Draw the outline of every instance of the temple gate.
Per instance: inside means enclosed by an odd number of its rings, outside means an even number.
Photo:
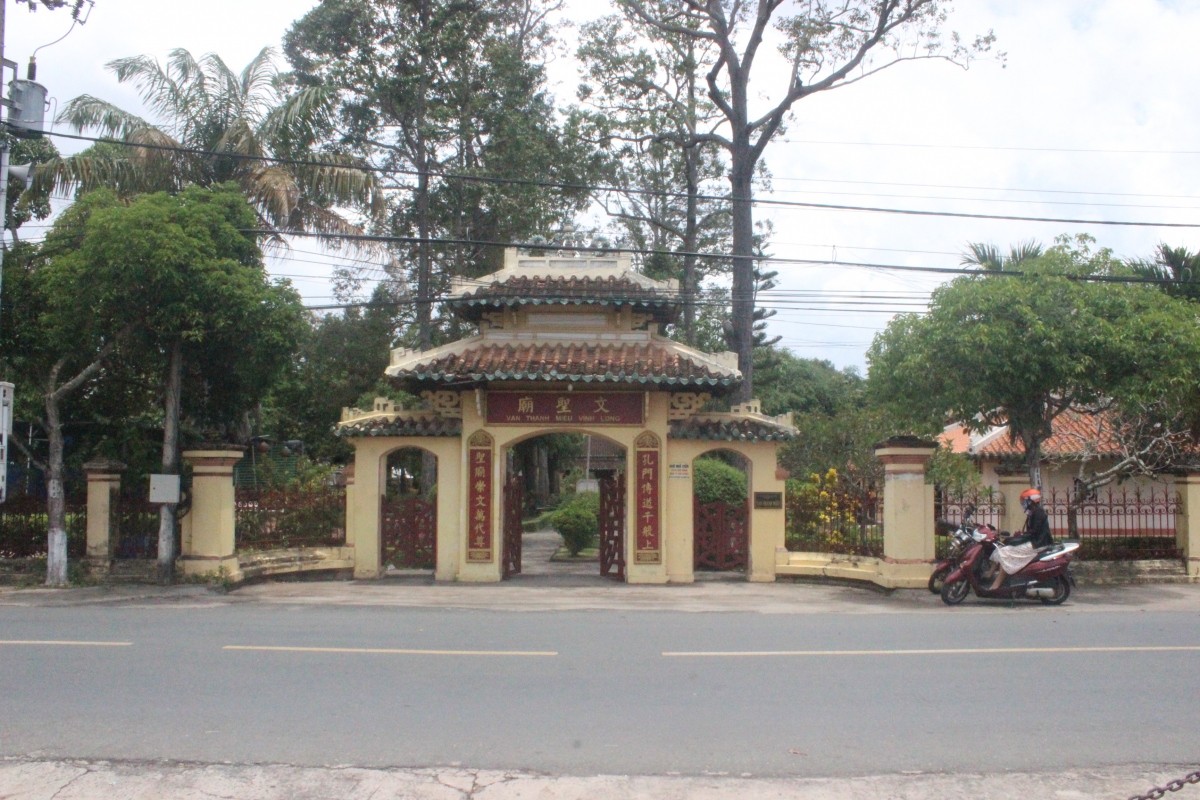
[[[386,571],[389,520],[384,502],[387,455],[403,447],[420,447],[438,460],[436,502],[422,509],[433,545],[437,580],[497,581],[521,571],[521,480],[506,473],[506,451],[518,442],[547,433],[580,433],[606,438],[625,451],[625,471],[600,476],[600,574],[634,583],[692,582],[696,560],[692,479],[694,459],[716,449],[732,451],[745,458],[749,500],[736,555],[751,581],[773,581],[777,559],[784,563],[784,472],[776,467],[776,448],[795,434],[789,417],[765,417],[754,400],[725,412],[710,410],[741,383],[734,353],[708,354],[669,339],[660,330],[676,321],[681,306],[677,282],[652,280],[634,270],[626,256],[554,252],[534,254],[508,249],[502,271],[456,284],[446,303],[461,318],[478,326],[479,335],[426,351],[394,350],[386,374],[397,386],[422,398],[421,408],[401,408],[381,397],[371,410],[345,409],[337,433],[355,446],[355,481],[347,496],[347,545],[354,547],[356,578],[378,578]]]

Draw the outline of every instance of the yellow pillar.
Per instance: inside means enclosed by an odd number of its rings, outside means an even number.
[[[349,440],[355,446],[354,485],[348,488],[348,507],[353,504],[354,510],[347,513],[347,540],[354,539],[355,555],[354,579],[376,579],[382,576],[381,560],[380,521],[381,500],[385,477],[381,468],[382,455],[392,446],[381,438],[364,437]]]
[[[355,465],[353,461],[344,468],[343,473],[345,484],[346,498],[345,547],[354,547],[354,539],[355,527],[353,521],[353,515],[356,505],[354,500],[355,474]]]
[[[1179,503],[1176,516],[1177,540],[1184,559],[1188,575],[1194,581],[1200,580],[1200,472],[1191,472],[1176,477],[1175,486],[1179,494]]]
[[[241,575],[235,550],[235,494],[233,482],[233,465],[243,457],[244,448],[231,445],[222,445],[222,449],[184,451],[183,458],[192,465],[193,474],[191,498],[191,533],[180,559],[183,575],[223,576],[235,581],[240,580]]]
[[[925,483],[925,465],[937,448],[936,443],[909,437],[897,437],[876,445],[875,454],[885,466],[883,521],[884,527],[884,563],[880,565],[880,584],[892,588],[919,588],[927,583],[935,556],[934,486]]]
[[[86,548],[87,558],[93,572],[107,572],[111,562],[117,505],[120,489],[121,473],[127,466],[117,461],[100,458],[84,463],[83,468],[87,477],[87,505]]]
[[[1020,473],[1011,475],[999,475],[998,480],[1001,493],[1004,499],[1005,513],[1001,528],[1010,532],[1014,532],[1024,529],[1026,516],[1020,502],[1020,494],[1029,487],[1029,479],[1027,474]]]
[[[748,580],[754,582],[774,582],[776,578],[777,552],[785,546],[786,524],[784,503],[785,473],[779,470],[776,461],[778,445],[773,442],[757,442],[729,448],[747,457],[749,473],[748,477],[750,526],[749,561],[747,572]]]

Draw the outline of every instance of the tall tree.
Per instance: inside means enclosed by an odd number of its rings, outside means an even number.
[[[46,585],[59,586],[67,584],[67,552],[64,475],[65,427],[68,403],[90,388],[130,327],[123,318],[114,318],[98,311],[63,278],[64,262],[82,240],[90,208],[85,202],[68,210],[57,220],[44,245],[17,244],[11,253],[5,289],[10,309],[0,320],[0,375],[31,389],[19,395],[15,417],[34,423],[46,435],[47,451],[40,455],[18,437],[10,438],[45,475],[47,480],[48,549]]]
[[[603,182],[617,188],[598,197],[634,248],[682,253],[678,258],[658,255],[647,257],[642,269],[655,277],[668,276],[680,279],[682,300],[681,338],[689,345],[696,345],[696,296],[705,275],[728,268],[728,264],[697,258],[696,253],[728,250],[732,226],[727,203],[711,199],[713,183],[725,176],[720,147],[698,137],[718,127],[721,115],[708,97],[702,74],[712,68],[717,48],[701,39],[670,34],[648,36],[645,24],[615,14],[584,24],[577,54],[585,69],[577,94],[584,107],[579,114],[584,131],[606,151]]]
[[[781,132],[795,102],[815,94],[849,85],[904,61],[939,58],[966,65],[973,54],[991,49],[993,34],[978,37],[968,48],[955,33],[945,48],[941,32],[948,4],[937,0],[810,0],[784,8],[784,0],[616,0],[623,13],[665,36],[691,37],[717,48],[717,59],[705,77],[709,97],[724,116],[724,131],[699,134],[697,139],[716,143],[728,153],[732,210],[733,266],[731,348],[737,352],[744,379],[734,399],[746,400],[752,397],[755,293],[755,233],[753,209],[753,183],[756,170],[768,144]],[[786,82],[776,99],[760,105],[750,90],[751,76],[771,27],[779,37],[778,53],[786,61]]]
[[[1183,246],[1175,247],[1160,242],[1153,257],[1149,259],[1135,259],[1130,261],[1129,265],[1137,275],[1155,280],[1175,282],[1162,287],[1170,295],[1191,300],[1200,300],[1200,252],[1194,252]]]
[[[1043,246],[1034,239],[1011,246],[1008,255],[1003,254],[996,245],[989,243],[969,243],[967,251],[961,256],[960,263],[966,266],[976,266],[982,269],[996,272],[1017,270],[1022,263],[1039,258],[1044,252]]]
[[[341,95],[336,138],[341,146],[365,153],[388,177],[390,219],[383,232],[418,239],[406,252],[415,264],[415,346],[426,350],[435,343],[434,306],[439,288],[450,274],[478,274],[498,264],[499,251],[479,244],[437,248],[430,240],[442,236],[475,241],[522,239],[568,220],[586,199],[585,191],[491,182],[487,178],[518,178],[524,181],[578,184],[590,161],[558,123],[545,84],[545,61],[551,36],[546,16],[558,6],[546,0],[502,0],[485,4],[474,0],[324,0],[295,24],[285,38],[285,50],[300,86],[323,87]],[[448,173],[482,176],[483,181],[464,181],[448,177]]]
[[[1125,271],[1107,250],[1095,253],[1061,243],[1039,259],[1023,263],[1021,275],[986,274],[959,278],[935,290],[927,316],[899,315],[877,336],[869,352],[869,393],[904,418],[926,426],[956,422],[979,432],[1007,424],[1011,437],[1022,445],[1031,483],[1041,486],[1041,443],[1051,435],[1054,420],[1066,411],[1113,407],[1137,408],[1162,402],[1181,408],[1200,386],[1200,332],[1194,306],[1162,296],[1151,287],[1085,281],[1085,277]]]
[[[381,209],[376,178],[358,158],[322,145],[337,98],[333,93],[316,86],[292,90],[276,69],[274,49],[265,47],[241,72],[233,72],[218,55],[209,53],[197,59],[185,49],[174,49],[164,65],[148,55],[116,59],[107,65],[121,83],[132,83],[157,120],[152,122],[88,94],[69,101],[57,119],[78,131],[112,137],[128,144],[96,146],[78,155],[51,160],[37,171],[37,180],[64,189],[112,188],[124,197],[155,191],[177,191],[189,185],[212,186],[229,181],[237,183],[258,212],[251,224],[281,231],[302,230],[335,233],[358,232],[359,228],[334,208],[352,206],[377,211]],[[317,165],[294,162],[315,161]]]
[[[290,359],[302,325],[302,310],[298,295],[285,283],[268,281],[255,236],[242,232],[254,225],[255,213],[235,184],[224,184],[211,189],[191,187],[176,195],[162,192],[120,203],[110,192],[100,192],[85,205],[89,215],[74,250],[56,260],[55,279],[62,293],[84,297],[92,315],[101,320],[120,320],[129,330],[126,357],[141,364],[144,370],[162,376],[162,471],[178,473],[181,429],[189,408],[201,435],[228,437],[242,414],[256,406]],[[175,555],[175,507],[163,505],[160,519],[159,570],[161,580],[172,579]]]

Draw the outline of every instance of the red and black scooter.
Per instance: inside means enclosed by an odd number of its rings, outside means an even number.
[[[976,509],[974,505],[968,505],[964,511],[959,525],[950,536],[950,543],[946,556],[936,564],[928,582],[928,590],[934,594],[940,594],[946,576],[956,569],[966,551],[969,544],[973,541],[972,534],[979,530],[989,530],[995,535],[995,530],[986,524],[981,526],[972,523],[971,519]]]
[[[1036,599],[1047,605],[1059,605],[1069,597],[1074,582],[1069,565],[1080,545],[1076,542],[1064,542],[1039,550],[1032,561],[1011,577],[996,592],[990,589],[990,580],[985,575],[991,555],[998,543],[999,535],[991,526],[980,526],[968,534],[970,540],[962,551],[956,567],[945,576],[940,592],[943,602],[950,606],[961,603],[972,590],[980,598],[1011,599],[1023,598]]]

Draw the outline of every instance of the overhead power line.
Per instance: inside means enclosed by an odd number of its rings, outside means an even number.
[[[1200,155],[1200,150],[1161,150],[1047,147],[1003,146],[950,144],[878,142],[784,139],[787,143],[854,146],[932,149],[987,150],[996,151],[1037,152],[1091,153],[1100,154],[1140,154],[1163,155]]]
[[[336,233],[321,233],[302,231],[275,231],[263,229],[238,229],[243,233],[261,236],[283,235],[310,238],[328,238],[408,244],[441,244],[454,246],[509,247],[532,250],[589,253],[603,255],[622,252],[643,255],[692,256],[699,258],[723,260],[752,260],[761,263],[819,265],[944,274],[1002,277],[1024,277],[1027,273],[1019,271],[995,271],[967,268],[931,267],[810,259],[770,256],[740,256],[731,254],[676,251],[614,246],[604,247],[470,239]],[[1096,282],[1171,285],[1188,283],[1180,280],[1127,276],[1053,274],[1048,276],[1090,282]]]
[[[388,169],[372,166],[299,159],[292,159],[214,151],[186,147],[136,143],[120,140],[54,132],[47,132],[52,136],[132,147],[232,159],[311,167],[345,169],[392,175],[420,176],[495,184],[518,185],[576,191],[617,193],[665,197],[686,198],[686,193],[585,184],[473,175],[458,173],[395,169]],[[1200,223],[1184,223],[1044,217],[910,209],[750,198],[749,202],[756,205],[786,208],[803,208],[919,216],[959,218],[1083,225],[1160,228],[1200,228]],[[700,200],[734,202],[728,195],[697,195]],[[410,190],[416,187],[402,187]]]

